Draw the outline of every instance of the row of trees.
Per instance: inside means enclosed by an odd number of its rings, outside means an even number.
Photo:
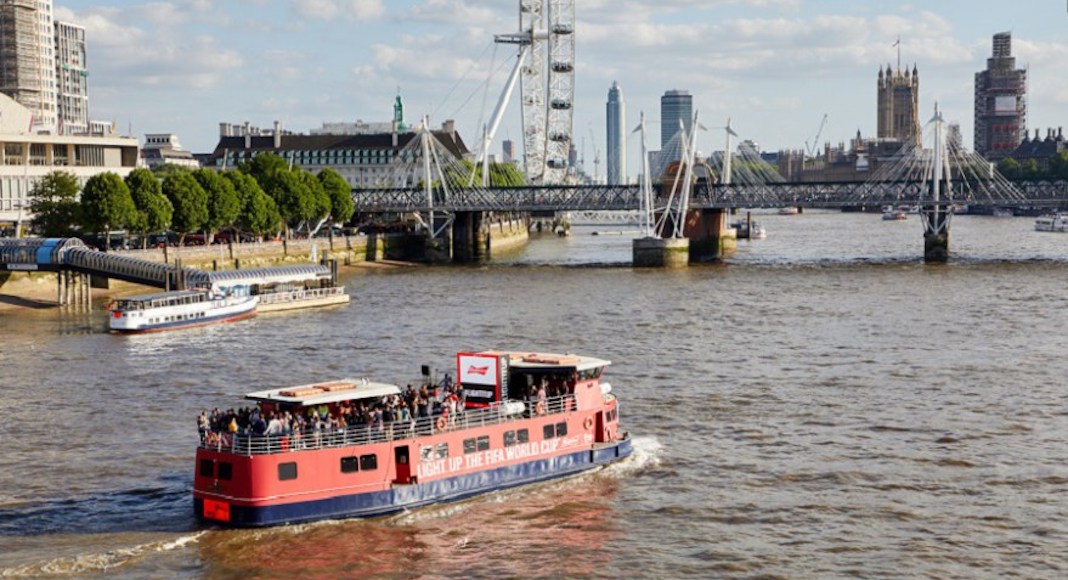
[[[260,156],[236,170],[218,172],[208,169],[191,170],[176,166],[165,166],[155,173],[143,168],[134,169],[125,179],[114,173],[102,173],[89,178],[80,193],[77,180],[72,174],[60,171],[50,173],[37,182],[30,194],[29,210],[34,216],[30,227],[34,233],[48,237],[62,237],[91,232],[100,233],[108,240],[112,231],[123,230],[142,235],[170,230],[178,234],[180,245],[188,233],[204,232],[210,237],[221,231],[240,231],[260,237],[282,231],[288,236],[291,229],[303,229],[311,236],[326,222],[345,222],[351,218],[354,208],[350,186],[340,174],[328,168],[315,175],[301,168],[293,168],[281,157],[270,154]]]
[[[1068,151],[1061,151],[1049,159],[1047,169],[1042,169],[1034,158],[1022,163],[1010,157],[1006,157],[998,162],[997,168],[1000,173],[1010,180],[1068,180]]]

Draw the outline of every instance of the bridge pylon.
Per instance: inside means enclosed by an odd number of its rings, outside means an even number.
[[[944,263],[948,261],[949,251],[949,227],[951,210],[942,200],[942,187],[946,188],[947,192],[952,190],[948,155],[943,132],[944,125],[941,114],[937,109],[932,120],[934,127],[934,147],[932,163],[932,175],[929,186],[931,203],[923,205],[921,212],[924,229],[924,261],[931,263]]]

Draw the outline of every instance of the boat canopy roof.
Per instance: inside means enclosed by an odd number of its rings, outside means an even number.
[[[265,402],[311,406],[333,403],[347,400],[374,399],[401,393],[400,387],[392,384],[371,382],[366,379],[347,378],[331,382],[317,383],[259,391],[247,394],[247,399]]]
[[[187,296],[203,296],[205,291],[199,290],[179,290],[173,291],[161,292],[139,295],[118,298],[114,301],[118,304],[125,303],[146,303],[161,300],[175,299]]]
[[[514,369],[559,368],[573,368],[580,371],[609,366],[611,362],[607,360],[582,355],[500,351],[486,351],[477,354],[491,355],[510,354],[509,366]]]
[[[237,284],[246,285],[286,283],[299,282],[311,280],[329,279],[333,274],[328,266],[315,264],[284,266],[234,270],[212,271],[187,270],[187,283],[191,286],[208,287],[231,286]]]

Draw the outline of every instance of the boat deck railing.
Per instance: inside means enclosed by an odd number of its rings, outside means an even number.
[[[573,394],[547,399],[543,409],[534,401],[511,401],[496,403],[485,409],[468,409],[447,415],[438,415],[416,418],[409,422],[396,421],[383,424],[350,426],[329,429],[307,428],[299,432],[279,434],[260,434],[220,432],[209,431],[201,434],[199,447],[239,455],[257,455],[362,445],[408,439],[475,427],[506,423],[534,416],[559,414],[574,409],[574,399]]]
[[[345,290],[344,286],[332,286],[321,288],[303,289],[288,291],[274,292],[259,294],[259,304],[266,305],[312,300],[331,297],[344,294]]]

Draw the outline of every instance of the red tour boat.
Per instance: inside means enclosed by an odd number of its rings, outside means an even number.
[[[600,375],[611,362],[587,356],[489,351],[457,354],[456,383],[447,375],[440,385],[403,389],[395,385],[350,379],[249,393],[250,407],[238,412],[202,414],[194,487],[195,516],[205,521],[240,527],[264,526],[325,519],[374,516],[573,474],[615,462],[632,454],[632,440],[619,424],[618,401]]]

